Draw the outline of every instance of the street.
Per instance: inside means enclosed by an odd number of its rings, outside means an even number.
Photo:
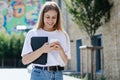
[[[11,69],[8,68],[8,69],[1,68],[0,71],[0,80],[30,80],[30,73],[28,73],[28,70],[24,68],[20,69],[22,68],[17,69],[19,68],[15,69],[17,68],[13,69],[9,68]],[[81,80],[76,78],[75,78],[64,75],[64,80]]]

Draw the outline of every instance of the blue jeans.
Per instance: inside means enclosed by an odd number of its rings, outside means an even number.
[[[31,79],[29,80],[63,80],[63,72],[61,71],[49,71],[35,68],[33,68],[32,71],[31,75]]]

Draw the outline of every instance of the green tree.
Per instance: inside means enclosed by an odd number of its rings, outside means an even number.
[[[4,67],[5,54],[5,53],[9,52],[7,51],[8,49],[9,38],[8,35],[3,34],[5,33],[0,33],[0,55],[1,63],[1,67]]]
[[[22,67],[21,62],[20,64],[21,60],[21,52],[24,41],[25,36],[21,33],[22,34],[14,34],[8,35],[4,33],[0,33],[0,65],[1,63],[0,67]],[[7,63],[10,62],[9,64]]]
[[[69,12],[69,13],[73,15],[73,21],[78,25],[80,29],[82,29],[87,33],[90,38],[90,42],[92,46],[92,40],[96,32],[99,28],[102,25],[110,20],[110,10],[113,5],[113,3],[110,4],[108,1],[109,0],[64,0],[66,4],[67,8]],[[93,66],[91,69],[91,78],[86,78],[89,79],[93,80]],[[93,54],[92,56],[93,50],[91,50],[91,59],[93,58]],[[92,61],[91,64],[92,65],[93,65]]]
[[[12,34],[8,37],[10,38],[9,41],[8,45],[9,43],[8,49],[9,47],[8,52],[7,56],[6,54],[7,59],[11,59],[12,58],[14,62],[14,66],[17,67],[18,67],[19,63],[19,62],[21,59],[21,54],[22,48],[24,41],[24,36],[21,32],[21,34],[13,34],[15,33]]]
[[[111,4],[107,1],[109,0],[64,0],[66,4],[67,8],[69,12],[69,13],[73,15],[73,20],[80,28],[81,30],[81,28],[86,31],[88,35],[90,38],[91,40],[92,38],[95,34],[98,28],[104,23],[108,21],[109,21],[110,17],[110,10],[113,4],[112,2]]]

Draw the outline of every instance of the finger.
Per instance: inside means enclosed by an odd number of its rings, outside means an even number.
[[[46,42],[45,45],[48,45],[50,43]]]
[[[61,43],[57,41],[55,42],[53,43],[55,44],[59,44]]]

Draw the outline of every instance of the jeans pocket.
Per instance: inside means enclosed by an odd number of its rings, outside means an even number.
[[[44,72],[46,71],[39,69],[33,68],[31,75],[31,80],[49,80],[47,76],[46,77]]]

